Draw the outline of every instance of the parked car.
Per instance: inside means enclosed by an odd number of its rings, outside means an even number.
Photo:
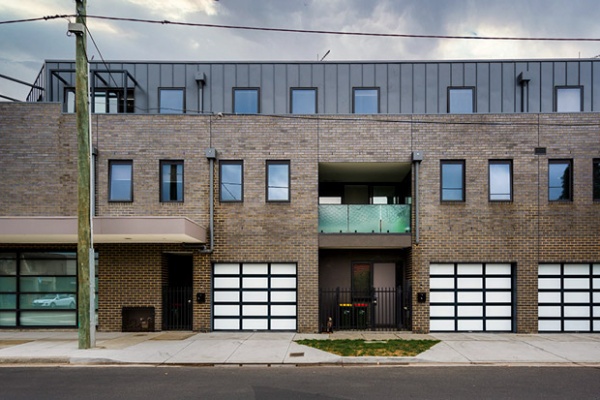
[[[41,307],[54,308],[58,307],[75,309],[75,298],[74,294],[47,294],[40,298],[33,300],[33,307]]]

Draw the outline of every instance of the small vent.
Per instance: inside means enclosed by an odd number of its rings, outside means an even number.
[[[546,155],[546,147],[536,147],[534,151],[534,154],[537,155]]]

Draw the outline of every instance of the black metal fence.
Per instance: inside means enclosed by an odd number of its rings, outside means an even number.
[[[394,288],[373,288],[367,292],[361,292],[343,288],[329,289],[320,289],[320,323],[323,331],[347,330],[398,330],[404,328],[401,286]]]
[[[192,309],[193,305],[192,298],[192,287],[163,287],[163,321],[162,330],[192,330]]]

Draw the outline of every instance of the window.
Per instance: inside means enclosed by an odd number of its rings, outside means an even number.
[[[512,201],[512,161],[508,160],[494,160],[489,162],[489,201]]]
[[[163,114],[177,114],[185,112],[184,89],[179,89],[172,88],[168,89],[159,89],[159,112]]]
[[[75,111],[75,89],[73,88],[66,88],[65,91],[64,104],[63,111],[69,113],[74,113]]]
[[[377,114],[379,111],[379,107],[378,103],[379,97],[379,90],[376,88],[353,88],[353,112],[357,114]]]
[[[456,161],[441,161],[441,201],[465,201],[465,162],[461,160]]]
[[[267,161],[267,201],[276,202],[290,202],[290,165],[289,161]]]
[[[311,89],[307,89],[291,88],[291,114],[315,114],[317,111],[316,104],[317,94],[317,90],[313,88]]]
[[[220,202],[239,202],[243,201],[243,161],[220,161]]]
[[[234,89],[234,102],[233,107],[234,113],[239,114],[255,114],[259,112],[259,93],[258,89],[254,88],[255,89]]]
[[[596,201],[600,201],[600,159],[594,159],[593,162],[593,199]]]
[[[582,111],[582,87],[556,87],[556,112],[578,112]]]
[[[160,193],[161,202],[183,202],[183,161],[160,161],[160,176],[161,174]]]
[[[572,201],[572,160],[549,160],[549,173],[548,177],[549,201]]]
[[[128,90],[126,101],[123,90],[119,89],[94,89],[92,93],[93,102],[92,103],[92,113],[134,113],[134,90]]]
[[[475,112],[474,101],[474,88],[448,88],[448,113],[467,114]]]
[[[133,176],[132,172],[133,162],[130,160],[111,160],[109,163],[109,201],[129,202],[133,201]]]

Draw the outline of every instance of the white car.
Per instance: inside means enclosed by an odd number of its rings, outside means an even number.
[[[33,306],[35,307],[54,308],[58,307],[65,308],[75,308],[75,296],[72,294],[48,294],[38,299],[33,300]]]

